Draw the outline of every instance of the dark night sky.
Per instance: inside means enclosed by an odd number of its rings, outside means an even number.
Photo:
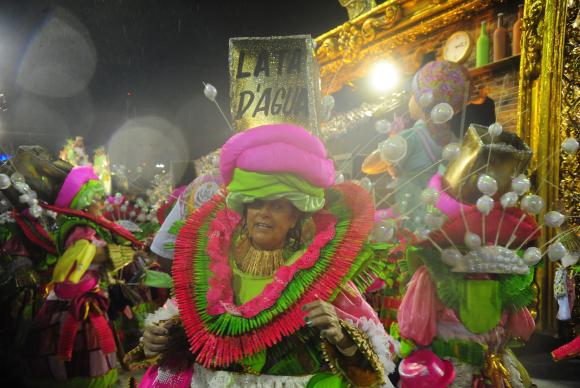
[[[167,120],[182,132],[188,147],[188,157],[194,159],[219,146],[229,134],[217,110],[202,94],[202,80],[214,84],[218,90],[218,99],[224,109],[228,109],[228,77],[227,60],[228,38],[238,36],[259,36],[309,34],[315,37],[348,20],[346,11],[337,0],[253,1],[187,0],[71,0],[51,1],[29,0],[1,0],[0,5],[0,90],[6,94],[8,109],[2,116],[2,132],[18,132],[50,133],[56,137],[36,136],[30,138],[14,135],[9,138],[12,142],[33,142],[58,149],[62,140],[68,135],[84,135],[89,147],[105,144],[116,130],[129,118],[137,116],[156,116]],[[64,87],[53,71],[49,81],[38,76],[32,86],[23,87],[18,75],[27,76],[37,68],[54,68],[44,65],[45,60],[51,65],[65,63],[63,71],[85,81],[86,86],[72,92],[51,93]],[[58,39],[48,33],[56,16],[76,31],[77,39],[69,41],[61,35]],[[78,48],[79,44],[93,47],[96,64],[91,72],[91,57]],[[81,54],[69,54],[80,50]]]

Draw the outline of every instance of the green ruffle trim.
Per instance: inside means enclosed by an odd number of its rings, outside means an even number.
[[[487,353],[488,347],[473,341],[467,340],[455,340],[455,339],[447,341],[437,338],[431,343],[431,348],[440,358],[454,358],[460,361],[477,367],[481,367],[484,365],[486,353]]]
[[[110,231],[87,219],[78,217],[61,214],[57,220],[57,226],[54,238],[59,254],[64,254],[66,239],[74,227],[79,226],[87,226],[95,230],[100,238],[104,239],[108,244],[115,243],[113,236]]]
[[[89,206],[97,195],[104,196],[105,192],[104,188],[101,182],[96,180],[90,180],[83,185],[79,191],[75,196],[71,202],[69,206],[70,208],[80,210],[84,209]]]
[[[326,273],[329,268],[335,252],[350,227],[352,214],[349,208],[341,200],[333,201],[328,210],[338,218],[335,230],[335,238],[321,249],[319,258],[312,268],[298,271],[274,305],[251,318],[240,317],[229,314],[224,314],[213,316],[206,313],[207,301],[208,281],[211,276],[209,268],[210,259],[207,253],[207,235],[211,221],[215,218],[217,212],[224,208],[223,204],[217,206],[213,213],[209,215],[199,229],[199,235],[194,266],[196,304],[201,318],[209,331],[219,336],[237,336],[259,328],[269,323],[295,303],[314,282]],[[362,285],[371,280],[366,272],[383,269],[379,266],[374,267],[374,257],[370,249],[364,249],[354,261],[351,270],[344,278],[341,285],[350,280]],[[338,287],[337,291],[329,300],[333,300],[342,287]]]

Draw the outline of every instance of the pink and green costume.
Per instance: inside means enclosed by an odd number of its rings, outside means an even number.
[[[230,386],[340,387],[348,384],[361,385],[391,384],[384,378],[395,369],[391,357],[395,345],[386,334],[376,314],[362,297],[357,287],[374,267],[373,256],[364,245],[373,223],[373,203],[367,192],[352,184],[333,186],[334,168],[319,140],[301,128],[286,124],[258,127],[234,136],[222,147],[221,170],[227,190],[217,195],[187,219],[177,238],[173,270],[176,308],[189,342],[190,367],[180,372],[167,364],[150,369],[141,383],[141,387]],[[230,255],[231,247],[236,241],[244,205],[255,199],[287,198],[301,211],[311,214],[316,231],[314,237],[295,252],[288,252],[286,264],[269,277],[250,276],[238,270]],[[305,324],[302,306],[317,299],[331,301],[360,350],[364,360],[360,365],[351,365],[343,359],[335,348],[320,339],[319,333]]]
[[[130,234],[106,220],[90,216],[82,210],[91,204],[96,195],[103,195],[104,190],[90,166],[74,167],[65,180],[54,205],[47,207],[60,213],[57,220],[57,230],[54,236],[59,258],[54,268],[50,292],[34,323],[28,339],[28,360],[32,373],[31,384],[39,386],[72,387],[110,387],[117,383],[115,341],[107,315],[109,300],[106,289],[101,288],[103,267],[93,263],[97,248],[124,240],[121,236],[131,238]]]

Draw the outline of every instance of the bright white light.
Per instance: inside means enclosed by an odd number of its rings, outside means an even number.
[[[156,164],[156,168],[160,168],[161,169],[165,168],[165,165],[161,163],[157,163],[159,164]]]
[[[373,67],[370,73],[370,79],[373,86],[375,88],[379,91],[387,91],[392,89],[398,84],[400,77],[398,69],[392,64],[388,62],[377,62]]]

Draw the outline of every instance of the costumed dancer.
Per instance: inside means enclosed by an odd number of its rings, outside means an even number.
[[[333,186],[335,171],[321,142],[302,128],[289,124],[277,124],[257,127],[235,135],[221,148],[221,171],[227,190],[220,193],[187,218],[176,240],[173,270],[176,304],[168,304],[150,318],[142,345],[127,356],[132,363],[157,361],[157,365],[148,370],[141,383],[141,387],[206,387],[215,386],[274,387],[363,386],[390,385],[386,375],[394,370],[392,355],[396,345],[386,333],[376,314],[361,296],[356,284],[372,267],[374,256],[365,246],[373,221],[373,202],[366,190],[349,183]],[[309,218],[316,227],[313,237],[306,240],[303,228]]]
[[[73,386],[110,387],[117,382],[115,337],[108,319],[109,301],[107,287],[113,280],[112,274],[133,261],[134,249],[128,244],[141,245],[129,232],[105,219],[101,215],[104,190],[91,166],[74,167],[66,176],[54,200],[54,205],[42,204],[47,208],[58,213],[55,241],[59,256],[53,272],[50,292],[31,329],[27,346],[29,363],[32,374],[29,385],[66,387]]]
[[[411,87],[411,97],[409,101],[409,114],[414,123],[413,127],[398,131],[391,131],[388,139],[382,142],[377,149],[366,158],[362,167],[363,172],[370,175],[388,173],[395,181],[394,190],[387,198],[387,205],[394,205],[386,209],[377,209],[375,216],[376,223],[371,236],[377,254],[385,257],[388,262],[387,269],[381,276],[386,287],[380,288],[377,282],[370,289],[368,297],[379,312],[384,325],[396,332],[396,327],[391,327],[396,321],[397,312],[410,277],[407,269],[406,258],[413,250],[416,239],[412,231],[423,224],[422,216],[425,208],[422,204],[421,193],[435,172],[439,170],[443,150],[445,145],[455,140],[449,121],[453,115],[460,116],[468,97],[470,86],[469,72],[462,65],[447,61],[434,61],[426,64],[413,76]],[[396,247],[392,244],[396,240]]]
[[[13,386],[23,385],[22,369],[25,363],[22,357],[25,339],[31,324],[43,301],[45,287],[50,278],[50,270],[56,259],[56,249],[50,236],[45,227],[45,221],[53,221],[47,217],[41,222],[40,217],[46,215],[40,213],[35,193],[24,181],[22,176],[11,169],[8,162],[0,168],[5,172],[12,173],[13,180],[8,174],[0,173],[0,187],[2,191],[0,209],[0,333],[2,339],[0,346],[0,356],[2,368],[3,381]]]
[[[468,99],[470,79],[467,69],[462,65],[447,61],[435,61],[425,64],[413,77],[411,86],[412,92],[409,104],[409,115],[415,122],[412,127],[392,135],[378,146],[380,147],[366,158],[363,164],[362,171],[367,174],[389,173],[396,181],[393,197],[396,204],[395,208],[376,212],[381,219],[392,218],[405,214],[407,220],[402,222],[406,228],[412,229],[418,224],[415,218],[422,216],[422,209],[416,206],[421,203],[421,193],[434,173],[438,170],[444,146],[453,141],[455,137],[449,126],[449,120],[462,111]]]
[[[534,247],[523,249],[537,238],[539,229],[533,216],[541,212],[544,204],[540,196],[529,194],[530,182],[524,174],[532,154],[525,143],[513,133],[503,132],[495,126],[485,127],[471,125],[459,153],[449,165],[444,175],[436,174],[422,194],[428,210],[424,220],[430,229],[417,234],[423,241],[410,264],[414,273],[397,315],[401,336],[417,347],[399,366],[403,387],[447,386],[458,387],[531,387],[529,375],[510,349],[511,344],[528,340],[535,327],[533,319],[527,307],[533,300],[532,284],[535,266],[541,259],[542,253]]]

